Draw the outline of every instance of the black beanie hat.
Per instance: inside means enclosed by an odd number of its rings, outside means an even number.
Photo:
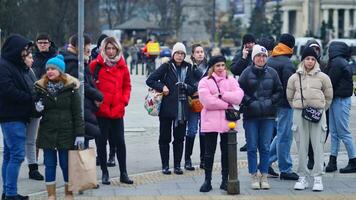
[[[217,63],[219,62],[223,62],[226,63],[226,61],[225,57],[221,55],[216,55],[218,56],[212,56],[209,61],[208,64],[209,69],[211,67]]]
[[[259,42],[257,43],[264,47],[269,51],[272,51],[275,46],[275,41],[273,37],[262,37],[264,38],[260,38]]]
[[[288,33],[285,33],[281,35],[279,39],[279,42],[284,44],[291,48],[294,48],[295,43],[295,39],[294,36]]]
[[[109,36],[105,34],[101,34],[98,39],[97,43],[97,47],[100,47],[101,43],[104,39],[108,37]]]
[[[315,58],[317,60],[318,60],[318,56],[314,49],[311,47],[306,47],[303,51],[301,60],[303,61],[306,57],[311,56]]]
[[[243,45],[249,43],[255,42],[255,39],[253,35],[251,34],[245,34],[243,37]]]

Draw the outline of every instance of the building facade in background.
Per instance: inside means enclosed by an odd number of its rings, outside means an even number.
[[[320,36],[321,25],[323,21],[332,25],[331,38],[348,38],[356,32],[356,0],[285,0],[280,0],[281,8],[283,13],[282,18],[283,23],[282,32],[288,32],[293,34],[298,37],[305,36],[309,32],[316,36]],[[274,8],[277,2],[277,0],[266,2],[266,13],[269,14],[268,18],[272,18]]]

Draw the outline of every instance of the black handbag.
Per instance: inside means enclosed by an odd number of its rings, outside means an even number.
[[[240,119],[240,111],[232,107],[232,105],[228,105],[230,106],[225,110],[225,117],[227,121],[236,121]],[[220,94],[220,92],[221,94],[220,89],[214,77],[211,77],[215,83],[218,89],[219,93]],[[221,95],[220,95],[219,96],[220,100],[221,99]]]
[[[298,73],[299,77],[300,85],[301,99],[303,108],[302,111],[302,117],[307,120],[314,123],[318,123],[320,120],[322,116],[322,111],[321,113],[318,109],[308,106],[305,109],[304,106],[303,99],[304,99],[302,91],[301,75],[299,74]]]

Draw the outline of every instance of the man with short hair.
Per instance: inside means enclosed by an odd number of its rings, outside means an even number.
[[[42,33],[37,36],[36,41],[36,47],[34,52],[33,57],[34,62],[32,68],[34,70],[35,74],[38,79],[42,77],[46,72],[45,68],[45,64],[50,58],[55,57],[57,53],[57,49],[54,43],[50,39],[49,35],[46,33]]]

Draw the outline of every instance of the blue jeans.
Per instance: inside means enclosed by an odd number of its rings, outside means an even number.
[[[187,132],[186,136],[189,137],[194,138],[198,131],[198,127],[199,129],[199,134],[200,132],[200,113],[194,112],[190,112],[189,114],[187,128]]]
[[[55,184],[56,177],[57,157],[57,152],[58,154],[59,162],[61,170],[62,170],[63,178],[65,183],[68,183],[68,150],[61,150],[49,149],[45,149],[43,150],[44,154],[45,176],[45,181],[47,185]]]
[[[1,127],[3,134],[4,151],[3,154],[2,175],[3,185],[3,192],[7,196],[17,196],[17,182],[20,168],[23,161],[24,161],[25,155],[26,127],[26,123],[18,121],[13,122],[9,122],[1,123]]]
[[[260,172],[264,174],[268,172],[269,162],[268,163],[269,157],[269,153],[270,143],[272,135],[274,124],[275,123],[273,119],[245,119],[243,122],[244,129],[245,129],[247,145],[248,169],[250,174],[257,173],[257,167]],[[257,148],[260,155],[260,159],[258,167],[257,166]]]
[[[351,97],[343,98],[338,98],[338,97],[333,99],[332,103],[329,110],[329,127],[331,138],[331,155],[336,156],[338,155],[339,148],[340,144],[340,140],[342,140],[346,148],[348,155],[349,159],[355,158],[356,156],[355,146],[354,145],[352,136],[349,125],[350,123],[349,119],[350,117],[351,101]]]
[[[290,151],[293,139],[293,135],[291,130],[292,124],[293,115],[293,111],[291,108],[287,108],[279,107],[277,111],[277,134],[275,138],[273,140],[270,146],[269,165],[270,165],[277,160],[278,160],[279,171],[281,172],[290,173],[292,172],[292,160],[290,155]]]

